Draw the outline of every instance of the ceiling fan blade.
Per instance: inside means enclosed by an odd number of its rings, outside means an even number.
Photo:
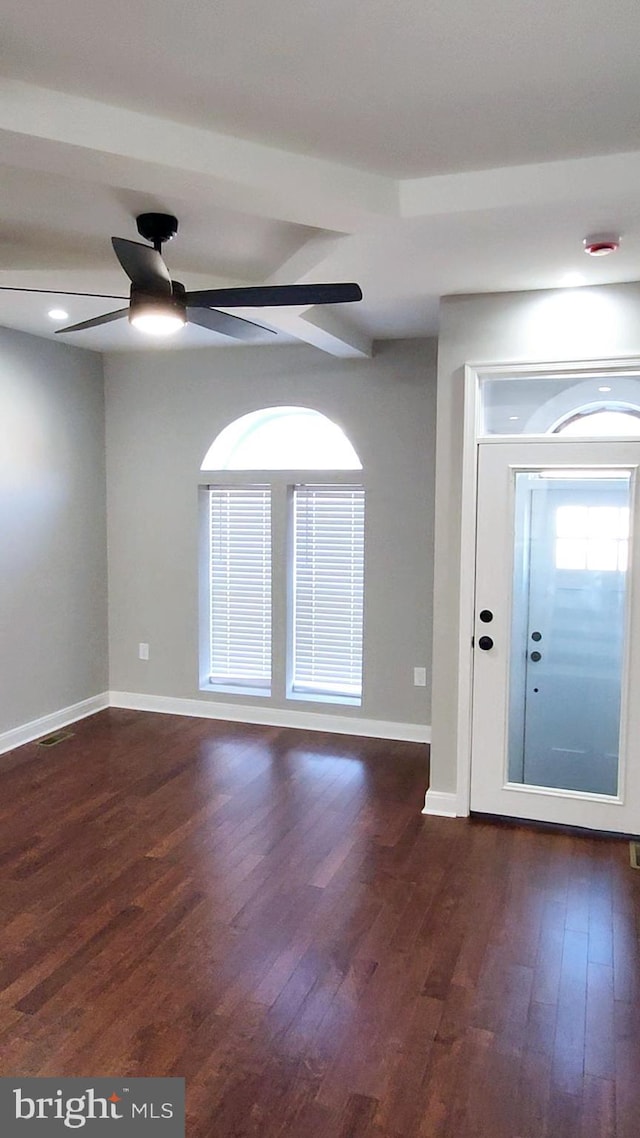
[[[72,332],[93,328],[119,319],[128,315],[129,307],[81,322],[64,328],[56,329],[56,334]]]
[[[132,282],[135,288],[153,295],[164,296],[172,296],[172,287],[170,275],[160,253],[150,246],[117,237],[112,237],[112,246],[122,267]]]
[[[187,293],[186,299],[188,305],[196,307],[248,307],[329,304],[360,301],[362,297],[362,292],[358,284],[352,283],[333,283],[331,284],[311,284],[280,286],[254,286],[234,288],[204,290]]]
[[[21,292],[43,294],[57,296],[68,296],[91,297],[106,299],[117,299],[126,300],[126,296],[111,294],[100,294],[62,290],[24,288],[15,286],[0,286],[0,291],[17,291]]]
[[[276,334],[272,329],[259,325],[245,319],[211,309],[188,306],[187,311],[188,321],[224,335],[247,342],[261,339],[264,333]]]

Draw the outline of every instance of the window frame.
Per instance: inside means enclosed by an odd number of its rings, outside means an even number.
[[[365,588],[363,621],[363,688],[361,697],[293,692],[292,626],[293,618],[293,491],[296,485],[357,485],[364,490],[366,515],[369,491],[365,469],[338,470],[322,469],[250,470],[200,471],[199,501],[199,691],[214,694],[224,694],[231,702],[241,702],[249,697],[261,703],[268,702],[276,706],[309,704],[311,708],[321,705],[361,709],[364,703],[366,686],[366,584]],[[208,648],[209,574],[208,494],[210,485],[243,487],[255,485],[269,486],[271,490],[272,669],[270,694],[255,688],[235,686],[231,688],[212,685],[209,679],[210,663]],[[364,566],[365,582],[367,574],[367,524],[365,520]]]

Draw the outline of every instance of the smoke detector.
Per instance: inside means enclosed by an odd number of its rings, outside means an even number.
[[[614,253],[620,248],[620,237],[609,234],[597,234],[586,237],[583,242],[584,252],[592,256],[603,256]]]

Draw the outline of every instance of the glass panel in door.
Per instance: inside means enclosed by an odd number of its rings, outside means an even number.
[[[618,794],[621,691],[625,650],[630,491],[630,475],[618,471],[516,471],[515,476],[515,549],[512,600],[512,644],[509,691],[508,782],[612,796]]]

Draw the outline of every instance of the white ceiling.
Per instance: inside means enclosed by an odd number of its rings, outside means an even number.
[[[359,5],[333,0],[310,6],[291,0],[193,0],[186,6],[163,0],[28,0],[4,0],[0,92],[0,285],[127,295],[127,283],[110,250],[111,234],[137,239],[135,215],[151,208],[178,214],[181,232],[164,252],[172,274],[191,288],[235,283],[359,280],[365,301],[340,307],[245,312],[279,331],[264,342],[303,340],[338,355],[367,355],[373,338],[426,335],[436,331],[438,298],[448,293],[554,287],[578,271],[586,283],[640,279],[640,78],[637,67],[640,15],[638,0],[541,0],[535,5],[505,0],[449,0],[442,2],[371,0]],[[56,297],[0,291],[0,323],[44,335],[54,335],[47,311]],[[63,338],[97,350],[143,346],[138,334],[124,322]],[[620,254],[599,262],[584,257],[581,238],[604,229],[622,233]],[[60,297],[74,322],[121,306],[116,301]],[[231,341],[192,327],[170,346]]]

